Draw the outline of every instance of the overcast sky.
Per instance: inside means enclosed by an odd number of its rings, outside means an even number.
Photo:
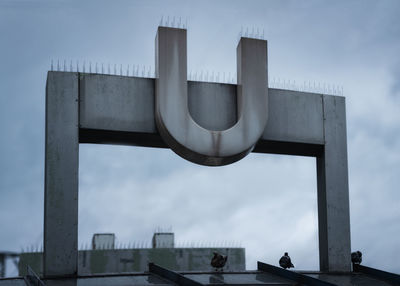
[[[362,250],[364,264],[400,274],[400,151],[400,1],[395,1],[140,1],[56,1],[0,0],[0,210],[0,250],[20,250],[32,245],[41,245],[43,237],[45,83],[51,60],[76,64],[86,62],[122,65],[138,65],[154,68],[154,39],[161,17],[182,17],[188,24],[188,70],[235,73],[237,36],[242,27],[264,30],[269,48],[269,76],[298,82],[327,83],[342,86],[346,96],[352,250]],[[254,269],[258,260],[276,264],[284,251],[288,251],[297,269],[318,270],[318,245],[316,171],[314,158],[256,154],[251,154],[236,164],[215,168],[203,167],[187,162],[168,150],[96,145],[80,145],[79,244],[87,244],[94,232],[115,232],[118,242],[149,241],[156,227],[172,227],[178,242],[203,242],[228,241],[246,248],[247,268]],[[16,270],[10,270],[9,275],[16,275]]]

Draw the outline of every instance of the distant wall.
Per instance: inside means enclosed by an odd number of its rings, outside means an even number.
[[[79,275],[84,275],[110,273],[139,272],[148,271],[148,262],[153,262],[168,269],[180,271],[209,271],[213,269],[210,264],[214,250],[222,254],[228,255],[228,260],[224,270],[233,271],[241,271],[245,270],[245,248],[159,248],[155,249],[151,248],[149,249],[115,249],[89,250],[79,251],[78,256],[78,271]],[[22,253],[19,262],[19,275],[22,276],[26,275],[26,268],[28,264],[36,273],[42,276],[43,272],[42,255],[41,251],[40,253]]]

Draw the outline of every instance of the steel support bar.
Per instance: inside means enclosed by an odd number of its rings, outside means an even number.
[[[257,266],[259,271],[267,272],[293,281],[306,285],[313,286],[337,286],[334,284],[330,283],[314,278],[310,277],[306,275],[276,267],[272,265],[264,263],[258,261]]]
[[[27,274],[24,278],[25,282],[27,285],[28,286],[46,286],[42,280],[39,277],[32,269],[30,266],[27,266]]]
[[[149,272],[157,275],[172,282],[182,286],[203,286],[203,284],[188,278],[183,275],[178,273],[174,271],[169,270],[153,263],[149,263]]]
[[[364,266],[357,264],[353,264],[353,272],[357,272],[369,275],[375,278],[382,280],[384,280],[395,285],[400,285],[400,275],[380,270],[365,266]]]

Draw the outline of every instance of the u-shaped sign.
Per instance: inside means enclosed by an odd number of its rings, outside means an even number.
[[[197,124],[190,114],[188,102],[187,65],[187,31],[183,29],[163,27],[159,27],[156,40],[156,84],[155,119],[160,134],[165,142],[175,153],[188,160],[198,164],[210,166],[219,166],[229,164],[238,161],[250,153],[265,130],[268,117],[268,84],[267,61],[267,41],[248,38],[241,38],[237,48],[237,122],[230,128],[220,131],[209,130]]]

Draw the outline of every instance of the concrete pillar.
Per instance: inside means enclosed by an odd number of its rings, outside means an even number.
[[[346,125],[345,102],[344,97],[332,96],[323,96],[324,124],[324,134],[325,142],[323,154],[317,158],[318,211],[319,229],[319,244],[320,266],[320,271],[351,271],[350,223],[348,177]]]
[[[77,272],[78,251],[77,247],[78,231],[78,189],[79,145],[78,96],[78,73],[49,72],[47,77],[46,94],[46,117],[45,160],[45,189],[44,222],[44,247],[43,268],[45,277],[60,276],[75,276]]]

